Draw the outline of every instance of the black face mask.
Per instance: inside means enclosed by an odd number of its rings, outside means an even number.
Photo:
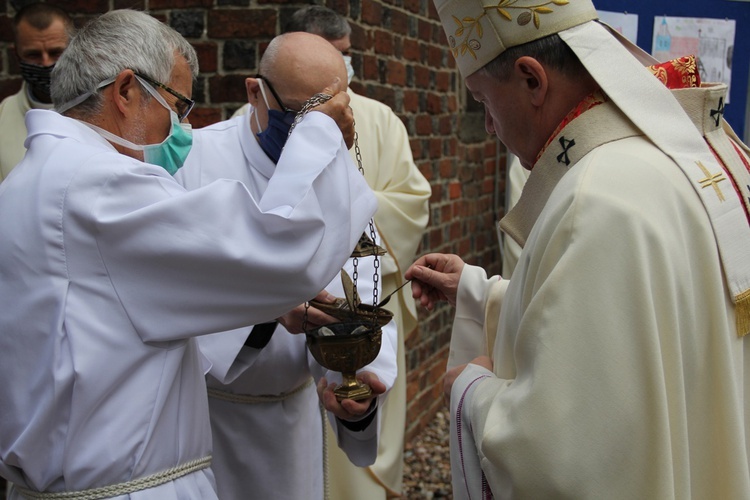
[[[21,74],[23,78],[31,88],[33,94],[37,99],[49,101],[50,97],[51,74],[54,64],[47,66],[42,66],[30,63],[19,61]]]

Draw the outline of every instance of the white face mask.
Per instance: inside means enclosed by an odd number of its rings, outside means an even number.
[[[354,71],[353,67],[351,63],[352,59],[352,57],[347,55],[343,55],[344,60],[347,72],[348,82],[348,84],[350,84],[354,76]]]

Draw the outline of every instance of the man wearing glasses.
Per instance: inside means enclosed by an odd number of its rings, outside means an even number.
[[[380,437],[380,414],[397,374],[397,330],[393,320],[383,327],[381,348],[377,358],[357,374],[373,388],[373,397],[361,401],[345,400],[336,402],[331,382],[341,382],[341,374],[328,371],[317,363],[308,352],[301,326],[307,312],[308,329],[337,321],[315,308],[298,307],[269,324],[251,326],[200,338],[197,344],[213,364],[208,373],[209,406],[214,444],[213,462],[219,496],[223,499],[245,499],[252,490],[252,498],[324,500],[324,419],[330,420],[334,442],[354,464],[366,467],[376,460]],[[251,192],[260,195],[278,178],[276,173],[298,129],[289,132],[306,101],[336,80],[346,87],[346,69],[340,53],[325,39],[308,33],[290,33],[273,38],[261,59],[257,76],[246,79],[247,96],[252,106],[250,113],[196,131],[194,148],[176,178],[188,189],[196,189],[220,177],[241,180]],[[379,298],[384,296],[375,277],[375,257],[367,255],[358,257],[355,275],[354,259],[349,259],[344,268],[350,276],[358,276],[357,289],[363,304],[373,304],[373,287],[377,286]],[[334,161],[353,164],[346,146],[330,149],[323,144],[309,143],[303,162]],[[337,277],[325,289],[332,294],[344,298],[341,280]],[[288,189],[296,189],[298,182],[292,178],[286,180]],[[321,416],[320,401],[328,412]],[[309,267],[318,266],[318,261],[310,260]],[[367,224],[361,227],[370,236]]]
[[[177,32],[142,12],[112,11],[86,24],[57,63],[53,74],[52,99],[62,115],[46,110],[29,111],[29,152],[0,188],[0,212],[14,216],[0,219],[0,362],[0,475],[15,484],[9,498],[42,498],[65,491],[65,498],[217,499],[211,465],[211,440],[202,357],[193,337],[271,320],[317,294],[339,272],[377,205],[360,173],[350,165],[331,161],[301,162],[300,142],[334,150],[346,147],[341,130],[352,129],[346,94],[339,94],[307,115],[297,126],[262,197],[255,196],[238,181],[220,180],[189,193],[170,176],[181,166],[193,142],[190,126],[184,122],[191,108],[192,81],[198,71],[196,52]],[[299,190],[290,190],[284,182],[273,184],[276,175],[296,178]]]

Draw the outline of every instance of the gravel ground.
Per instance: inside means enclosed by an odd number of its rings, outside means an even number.
[[[430,423],[411,443],[407,443],[405,449],[404,492],[402,496],[405,500],[418,500],[441,499],[452,500],[449,445],[449,419],[447,410],[440,410]]]

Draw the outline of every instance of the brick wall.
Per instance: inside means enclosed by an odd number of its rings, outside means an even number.
[[[357,77],[352,84],[353,90],[390,105],[408,128],[415,161],[432,186],[430,224],[423,238],[420,253],[433,252],[457,253],[470,263],[483,266],[492,274],[499,273],[499,252],[494,222],[502,213],[505,184],[505,149],[493,138],[488,138],[483,129],[483,111],[466,96],[431,0],[334,0],[311,2],[252,0],[61,0],[56,3],[73,14],[79,25],[99,13],[115,8],[147,9],[156,17],[174,27],[193,43],[199,55],[201,71],[193,94],[198,103],[191,116],[192,125],[200,127],[228,117],[245,102],[244,78],[255,73],[262,50],[296,8],[309,3],[324,4],[349,18],[352,26],[353,64]],[[407,437],[412,438],[443,404],[441,379],[447,356],[453,309],[444,305],[430,313],[421,310],[420,330],[407,339],[408,400]],[[12,46],[11,21],[16,9],[27,3],[23,0],[0,0],[0,99],[18,90],[21,82]]]

